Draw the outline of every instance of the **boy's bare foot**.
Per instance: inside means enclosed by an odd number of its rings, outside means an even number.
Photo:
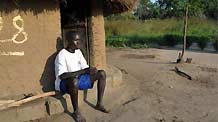
[[[110,110],[108,110],[102,105],[97,105],[96,104],[95,109],[105,113],[110,113]]]
[[[74,112],[73,115],[72,115],[76,122],[86,122],[86,121],[85,117],[82,116],[80,112]]]

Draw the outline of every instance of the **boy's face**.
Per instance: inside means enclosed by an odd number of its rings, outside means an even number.
[[[75,38],[74,39],[69,41],[68,46],[72,49],[79,49],[80,47],[80,40],[79,35],[75,35]]]

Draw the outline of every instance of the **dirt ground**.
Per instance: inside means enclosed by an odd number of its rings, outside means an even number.
[[[81,110],[88,122],[218,122],[218,54],[214,53],[191,52],[187,52],[185,56],[193,59],[191,64],[175,64],[179,51],[175,50],[153,49],[116,49],[112,48],[107,50],[107,63],[115,66],[123,72],[123,81],[124,85],[112,93],[107,93],[105,97],[105,105],[111,110],[111,114],[104,114],[94,110],[87,105],[82,106]],[[51,117],[33,121],[34,122],[74,122],[71,116],[65,113],[53,116]],[[192,81],[175,73],[175,66],[192,77]]]

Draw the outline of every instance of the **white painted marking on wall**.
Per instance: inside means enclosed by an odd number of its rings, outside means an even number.
[[[17,33],[13,35],[11,39],[8,39],[0,40],[0,43],[12,42],[16,44],[22,44],[27,41],[28,37],[28,35],[24,30],[24,21],[20,15],[19,15],[13,18],[13,25],[18,31]],[[22,56],[24,55],[24,51],[20,52],[6,52],[2,51],[4,52],[0,52],[0,55],[7,55],[18,56]],[[20,35],[18,34],[23,34],[24,38],[24,39],[20,41],[16,40],[16,38]],[[4,18],[0,17],[0,31],[2,30],[3,26],[3,19]],[[16,24],[20,21],[21,23],[21,25]]]
[[[0,50],[0,55],[7,56],[24,56],[24,51],[18,52],[9,52],[11,51],[7,52],[3,51],[1,52]]]
[[[0,43],[11,42],[13,40],[9,39],[5,39],[7,40],[0,40]]]
[[[2,30],[3,26],[3,20],[1,16],[0,18],[0,32]]]
[[[28,37],[28,35],[24,30],[24,21],[20,15],[19,15],[13,18],[13,26],[19,31],[17,33],[13,35],[11,39],[8,39],[0,40],[1,43],[9,42],[13,41],[12,42],[16,44],[21,44],[27,41]],[[25,38],[21,41],[16,40],[16,39],[19,34],[23,34],[24,37]],[[0,28],[0,30],[0,32],[3,27],[3,20],[1,16],[0,19],[0,27],[1,27],[2,24],[2,28]],[[16,23],[18,22],[21,21],[21,26],[20,26]]]
[[[19,30],[16,34],[13,35],[12,40],[13,42],[17,44],[21,44],[25,42],[26,40],[27,42],[27,36],[28,36],[26,32],[24,32],[24,22],[20,15],[19,15],[13,18],[13,24],[15,28]],[[17,41],[16,39],[17,37],[21,32],[24,36],[24,39],[21,41]],[[17,25],[18,20],[19,21],[21,21],[21,27]]]

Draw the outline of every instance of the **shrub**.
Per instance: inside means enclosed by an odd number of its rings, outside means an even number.
[[[106,45],[108,46],[117,47],[125,47],[127,42],[128,42],[128,39],[124,37],[120,36],[115,36],[111,37],[107,37],[106,41]]]
[[[193,42],[191,40],[187,40],[186,43],[186,47],[188,50],[191,46]]]
[[[166,34],[165,36],[164,34],[163,40],[160,41],[162,42],[158,43],[161,45],[173,47],[178,44],[179,44],[179,43],[181,40],[181,36],[177,35]]]
[[[210,39],[212,39],[209,41],[213,42],[213,46],[216,51],[218,52],[218,34],[213,34],[215,35],[212,35]],[[218,31],[217,30],[217,32],[218,32]]]
[[[218,52],[218,40],[216,40],[213,44],[215,50]]]
[[[108,36],[106,40],[106,46],[119,47],[124,47],[139,48],[146,48],[151,47],[155,44],[158,39],[159,41],[159,37],[154,37],[144,36],[134,35],[131,35],[127,36]]]
[[[187,36],[186,47],[186,48],[190,48],[190,46],[191,46],[193,42],[197,42],[198,38],[195,36]]]
[[[162,37],[158,39],[157,44],[161,46],[166,46],[166,43],[163,36]]]
[[[128,40],[130,41],[127,42],[127,46],[134,48],[148,48],[150,44],[151,46],[153,42],[152,43],[151,37],[147,36],[131,35],[133,36],[128,36]]]
[[[142,48],[147,48],[150,47],[146,44],[141,45],[143,44],[134,44],[130,46],[132,47],[131,48],[137,49]]]
[[[208,38],[204,37],[200,37],[198,41],[197,39],[197,42],[198,46],[202,49],[200,50],[205,50],[203,49],[207,46],[207,42]]]

